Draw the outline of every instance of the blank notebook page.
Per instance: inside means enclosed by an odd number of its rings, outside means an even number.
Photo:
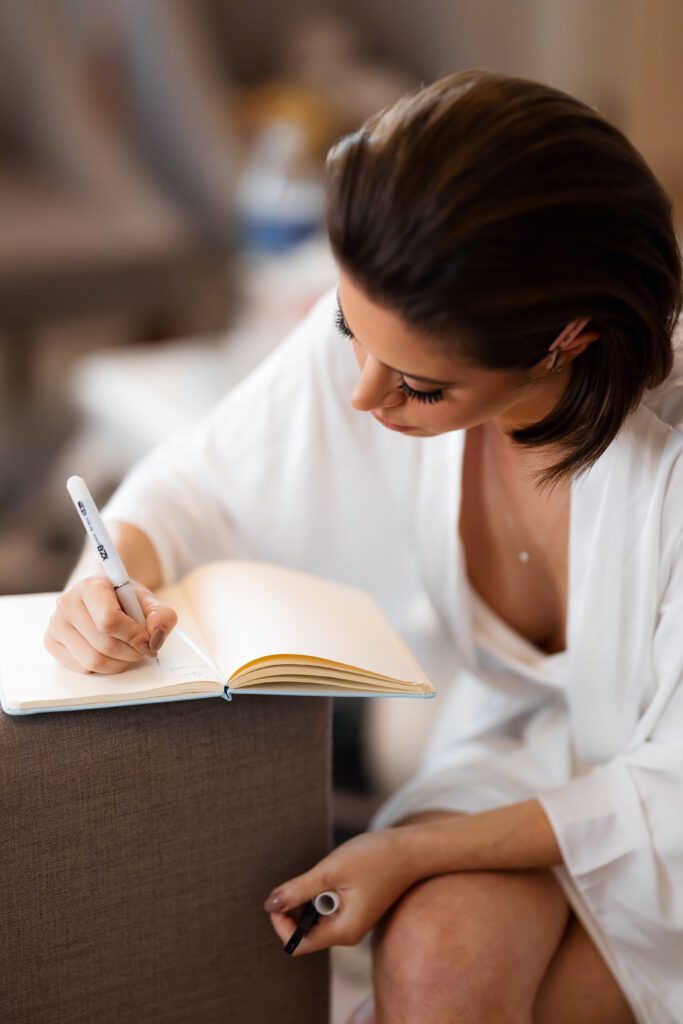
[[[356,666],[378,675],[413,683],[429,682],[410,651],[367,595],[357,588],[316,578],[296,571],[266,564],[232,562],[203,567],[186,576],[183,587],[217,664],[229,677],[242,666],[256,659],[273,655],[298,655]]]

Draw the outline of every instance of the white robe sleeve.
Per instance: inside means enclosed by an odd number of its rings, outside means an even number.
[[[141,459],[129,473],[102,510],[104,521],[130,523],[143,531],[153,543],[161,565],[161,585],[172,583],[196,565],[229,555],[233,548],[231,524],[217,495],[214,477],[202,454],[207,445],[206,425],[201,423],[176,435]]]
[[[566,707],[560,699],[543,699],[532,689],[525,694],[521,682],[516,693],[496,690],[467,670],[461,670],[455,678],[448,694],[442,696],[445,706],[431,735],[418,772],[387,800],[372,819],[371,829],[389,827],[413,814],[428,810],[448,810],[460,813],[475,813],[523,800],[540,791],[566,780],[571,775],[571,752],[568,740],[568,716]]]
[[[272,562],[352,583],[368,590],[400,626],[407,619],[421,583],[415,542],[417,496],[421,448],[351,408],[349,399],[358,371],[352,349],[334,327],[335,293],[326,294],[275,351],[192,428],[184,428],[134,466],[103,510],[103,518],[128,522],[141,528],[152,540],[161,561],[164,584],[176,581],[201,563],[232,558]]]
[[[103,519],[128,522],[141,528],[152,540],[162,565],[162,583],[173,582],[195,567],[209,561],[226,558],[268,557],[268,538],[272,536],[283,500],[292,524],[290,550],[296,546],[299,526],[293,511],[298,487],[304,487],[321,425],[318,411],[321,373],[318,364],[325,362],[325,353],[317,351],[329,345],[331,296],[327,294],[266,360],[191,428],[184,428],[142,458],[128,474],[102,511]]]

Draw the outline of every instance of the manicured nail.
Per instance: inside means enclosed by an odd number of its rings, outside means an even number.
[[[158,628],[151,634],[149,645],[152,653],[156,654],[164,642],[166,635],[164,629]]]
[[[271,894],[267,899],[265,905],[266,912],[273,912],[283,910],[285,901],[280,894]]]

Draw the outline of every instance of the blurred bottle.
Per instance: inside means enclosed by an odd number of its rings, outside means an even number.
[[[262,128],[254,138],[249,155],[237,186],[236,203],[243,243],[248,250],[262,252],[278,252],[293,246],[321,229],[323,220],[324,190],[320,172],[312,167],[307,155],[306,137],[298,124],[284,120],[273,120]]]

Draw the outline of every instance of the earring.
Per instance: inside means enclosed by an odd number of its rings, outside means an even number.
[[[555,370],[555,366],[559,353],[559,348],[555,348],[550,356],[547,361],[546,365],[547,369],[551,370],[559,371],[563,368],[558,368],[558,370]]]

